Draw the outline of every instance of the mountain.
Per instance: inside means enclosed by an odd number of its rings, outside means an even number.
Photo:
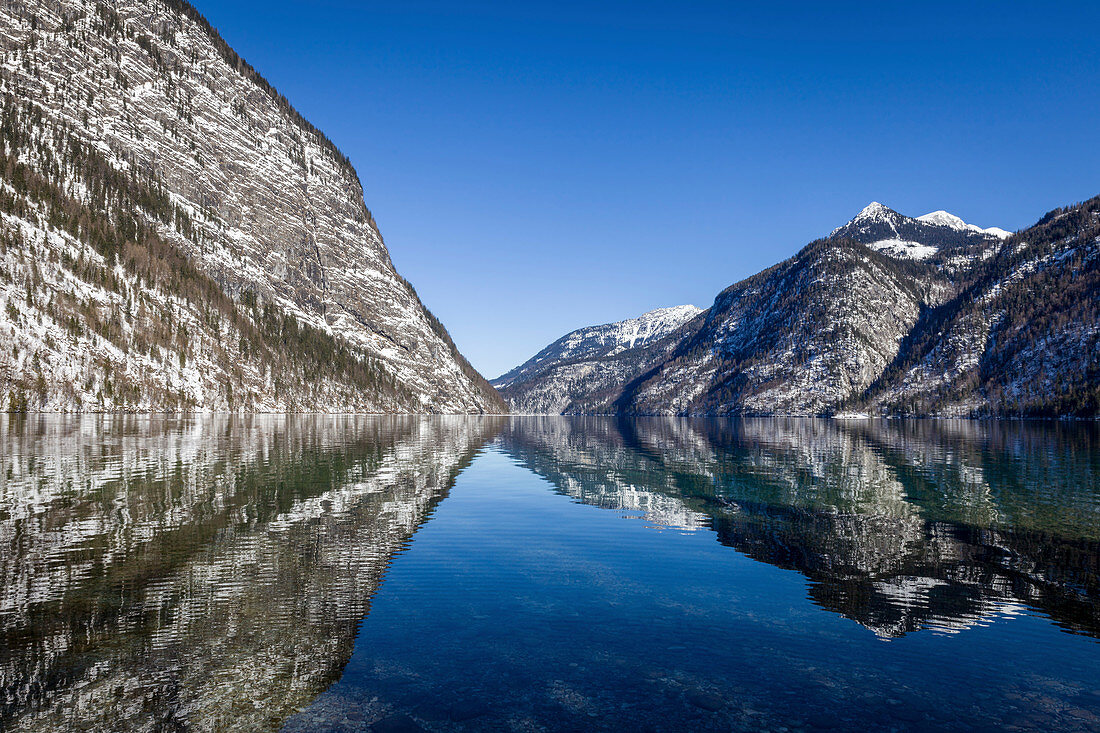
[[[972,269],[1002,247],[999,235],[921,221],[874,202],[827,238],[809,244],[792,258],[726,289],[717,296],[700,329],[674,349],[669,359],[634,381],[616,399],[616,409],[626,413],[753,414],[817,415],[836,411],[869,388],[896,358],[901,344],[926,311],[945,302],[962,286]]]
[[[967,224],[960,218],[945,211],[937,211],[915,218],[907,217],[877,202],[872,202],[850,221],[832,232],[829,238],[835,240],[850,240],[864,244],[872,249],[895,256],[919,259],[940,258],[955,266],[968,262],[971,258],[986,252],[1010,234],[1004,230],[997,228],[982,229],[974,225]]]
[[[681,327],[591,376],[583,372],[570,374],[566,412],[640,414],[699,414],[822,415],[848,411],[949,416],[1100,414],[1100,351],[1098,347],[1097,200],[1049,213],[1036,226],[1012,236],[999,228],[981,229],[941,210],[913,219],[875,202],[823,239],[810,243],[793,257],[722,291],[709,309]],[[524,395],[562,392],[562,383],[539,374],[524,385],[522,394],[503,384],[502,395],[525,412],[533,405]]]
[[[0,202],[0,410],[196,410],[426,412],[501,412],[505,407],[491,386],[463,359],[445,330],[395,268],[364,198],[362,185],[347,158],[229,46],[195,9],[182,0],[139,2],[50,1],[5,3],[0,9],[0,141],[3,151]]]
[[[526,362],[491,382],[508,401],[513,411],[522,414],[556,414],[573,411],[582,411],[601,389],[613,389],[639,370],[653,352],[652,347],[683,327],[703,311],[692,304],[651,310],[636,318],[576,330],[555,341]]]
[[[896,360],[857,403],[858,408],[889,413],[958,415],[991,414],[1100,417],[1100,196],[1083,203],[1051,211],[1035,225],[1007,240],[996,256],[983,263],[970,284],[939,307],[928,311],[902,344]]]

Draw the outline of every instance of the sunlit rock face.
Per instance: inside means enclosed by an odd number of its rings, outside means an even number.
[[[872,412],[963,416],[998,412],[1016,415],[1097,417],[1100,413],[1100,292],[1100,196],[1082,203],[1050,211],[1033,226],[1006,240],[996,252],[974,269],[970,284],[941,306],[927,314],[908,337],[894,364],[863,398],[861,407]]]
[[[60,0],[5,3],[0,9],[0,101],[4,155],[26,167],[8,165],[2,175],[6,196],[0,219],[0,280],[19,284],[20,298],[7,297],[0,318],[0,403],[49,410],[196,408],[260,411],[502,412],[500,398],[459,354],[446,332],[396,270],[364,198],[363,186],[347,158],[224,42],[210,24],[184,0],[126,1]],[[340,348],[347,350],[340,370],[329,371]],[[165,247],[182,259],[164,262],[157,269]]]
[[[0,639],[0,727],[27,730],[126,730],[130,729],[271,730],[329,685],[349,658],[356,632],[389,561],[446,494],[456,475],[500,426],[490,418],[264,418],[212,418],[181,421],[152,418],[34,419],[3,423],[0,438],[10,449],[0,459]]]
[[[1100,197],[1048,213],[1036,225],[1012,235],[998,228],[982,229],[941,211],[912,219],[875,202],[828,236],[808,244],[792,257],[721,291],[709,307],[656,339],[629,348],[577,358],[566,347],[610,326],[577,330],[556,342],[495,382],[516,412],[546,414],[805,416],[869,414],[948,417],[1005,415],[1097,417],[1100,411],[1100,235]]]
[[[584,419],[514,418],[500,436],[503,447],[577,501],[644,517],[655,526],[714,530],[719,541],[755,559],[803,573],[811,582],[810,595],[820,606],[843,614],[885,637],[926,629],[949,632],[1031,606],[1068,628],[1100,636],[1100,511],[1094,490],[1100,479],[1088,458],[1099,442],[1095,429],[1072,426],[937,422],[839,421],[796,419],[748,419],[737,421],[590,418]]]
[[[527,361],[491,382],[508,402],[512,412],[525,415],[582,414],[600,406],[608,396],[617,392],[622,385],[649,366],[654,364],[692,328],[692,323],[702,311],[691,304],[654,310],[628,320],[578,329],[552,343]]]

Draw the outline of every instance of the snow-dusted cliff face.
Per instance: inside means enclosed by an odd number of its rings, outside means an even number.
[[[225,44],[207,22],[183,0],[115,1],[6,2],[0,9],[0,85],[5,172],[0,187],[0,342],[0,408],[41,409],[205,409],[483,412],[503,409],[496,394],[459,354],[445,331],[394,269],[349,161]]]
[[[849,410],[911,414],[964,415],[989,414],[1100,414],[1100,327],[1096,213],[1100,206],[1096,200],[1048,215],[1037,226],[1013,236],[1000,229],[980,229],[942,211],[912,219],[875,202],[827,238],[811,243],[792,258],[724,290],[709,309],[651,344],[604,360],[570,363],[531,373],[521,385],[502,384],[502,392],[518,411],[567,413],[820,415]]]
[[[620,384],[626,375],[636,372],[639,364],[646,363],[654,345],[681,329],[703,311],[692,304],[652,310],[636,318],[576,330],[552,343],[525,363],[491,382],[509,402],[513,411],[523,414],[558,414],[571,411],[583,411],[579,408],[600,388]]]
[[[1011,238],[995,255],[974,269],[970,282],[943,305],[927,312],[906,339],[896,360],[861,401],[859,408],[876,412],[957,415],[997,413],[1011,414],[1100,416],[1100,201],[1098,197],[1078,205],[1052,211],[1032,227]]]

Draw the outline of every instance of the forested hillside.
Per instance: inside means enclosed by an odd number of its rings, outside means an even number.
[[[1071,415],[1087,417],[1100,415],[1100,200],[1099,196],[1077,205],[1051,211],[1032,227],[1007,240],[996,256],[979,267],[972,284],[938,308],[928,311],[903,344],[897,359],[856,405],[890,413],[927,414],[1056,416]]]

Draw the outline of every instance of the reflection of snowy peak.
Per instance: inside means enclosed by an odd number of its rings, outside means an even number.
[[[753,559],[804,574],[815,603],[854,620],[884,638],[924,630],[949,634],[1019,613],[1024,606],[1041,610],[1069,628],[1100,637],[1100,603],[1096,599],[1097,577],[1092,569],[1100,551],[1096,507],[1075,487],[1096,484],[1096,471],[1061,473],[1062,479],[1043,483],[1055,465],[1079,461],[1084,449],[1070,430],[1042,425],[955,424],[908,421],[850,422],[747,418],[737,422],[659,418],[624,420],[616,418],[514,418],[501,431],[502,448],[569,497],[603,509],[640,511],[656,527],[715,531],[718,541]],[[1052,512],[1035,514],[1031,486],[1044,485]],[[1000,476],[996,489],[984,478],[990,470]]]

